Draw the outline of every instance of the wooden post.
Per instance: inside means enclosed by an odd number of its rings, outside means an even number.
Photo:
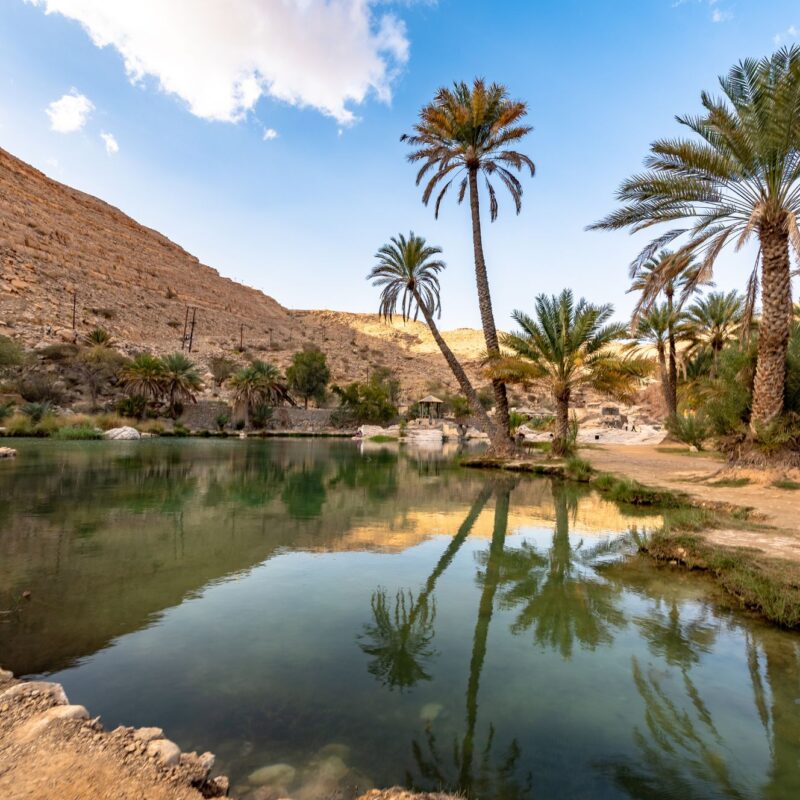
[[[73,290],[73,298],[72,321],[72,328],[74,332],[76,329],[76,321],[77,299],[77,294],[76,290]]]
[[[243,352],[243,332],[244,326],[242,323],[240,326],[240,346],[239,348],[240,352]]]
[[[186,309],[184,327],[183,331],[182,340],[182,352],[186,347],[189,312],[189,307],[187,304]]]
[[[192,316],[190,332],[189,337],[188,348],[188,352],[191,353],[193,344],[193,337],[195,329],[196,311],[196,306],[192,310]]]

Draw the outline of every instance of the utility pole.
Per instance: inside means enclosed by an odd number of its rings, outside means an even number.
[[[73,298],[72,321],[72,328],[74,332],[76,329],[76,322],[77,300],[77,291],[73,289]]]
[[[240,344],[239,348],[240,352],[244,352],[243,343],[243,332],[244,326],[242,323],[240,326]]]
[[[182,340],[182,351],[185,350],[187,341],[187,334],[189,314],[189,307],[187,304],[186,309],[184,327],[183,331]]]
[[[196,307],[193,307],[192,312],[192,316],[190,332],[189,336],[188,349],[189,354],[192,352],[193,338],[195,329],[196,311]]]

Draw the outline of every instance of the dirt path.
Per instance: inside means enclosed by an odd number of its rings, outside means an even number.
[[[667,452],[654,446],[603,445],[581,450],[581,456],[589,461],[598,470],[634,479],[646,485],[684,492],[699,501],[721,503],[752,508],[763,523],[771,528],[760,530],[714,530],[704,533],[709,541],[730,546],[754,547],[771,556],[800,562],[800,491],[781,489],[755,481],[743,486],[712,486],[725,463],[709,455]]]

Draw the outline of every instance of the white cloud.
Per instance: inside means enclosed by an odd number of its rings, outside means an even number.
[[[733,18],[733,13],[729,11],[725,11],[717,8],[714,8],[712,12],[711,18],[713,23],[718,23],[727,21]]]
[[[119,145],[114,135],[106,132],[101,132],[99,137],[103,140],[107,154],[113,155],[119,152]]]
[[[50,120],[51,130],[61,133],[75,132],[82,129],[94,107],[93,103],[86,97],[73,88],[58,100],[51,102],[45,110]]]
[[[355,119],[353,108],[373,93],[384,102],[390,101],[392,82],[408,58],[409,44],[404,23],[386,9],[385,0],[229,0],[222,2],[179,0],[25,0],[49,13],[59,13],[80,23],[97,47],[113,46],[121,53],[130,81],[139,82],[149,75],[157,79],[162,90],[180,96],[197,117],[232,122],[240,120],[264,95],[298,106],[313,107],[347,125]]]
[[[275,129],[271,128],[266,128],[263,133],[263,139],[266,141],[274,140],[278,137],[278,133]]]
[[[790,25],[785,32],[777,34],[772,38],[776,46],[789,39],[797,38],[800,33],[800,30],[794,25]]]

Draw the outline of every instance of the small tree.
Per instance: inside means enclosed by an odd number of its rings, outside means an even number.
[[[308,399],[314,399],[319,405],[324,399],[327,385],[330,379],[330,371],[328,367],[325,354],[316,347],[311,346],[293,355],[291,365],[287,368],[286,375],[289,389],[304,400],[304,408],[308,408]]]
[[[163,388],[168,404],[169,414],[174,417],[178,415],[178,409],[183,407],[186,402],[196,402],[195,393],[202,389],[203,384],[193,362],[183,353],[177,352],[166,356],[162,359],[164,372],[163,377]]]
[[[163,361],[159,358],[147,353],[140,353],[126,366],[120,372],[120,378],[130,397],[141,396],[147,401],[156,402],[162,397],[164,390],[164,382],[165,370]]]
[[[236,363],[224,357],[216,356],[209,359],[209,369],[217,386],[220,387],[236,370]]]
[[[391,401],[389,391],[384,383],[376,376],[372,376],[369,382],[365,383],[354,382],[344,387],[332,386],[332,390],[339,398],[342,410],[357,422],[362,423],[381,424],[389,421],[397,415],[398,409]]]

